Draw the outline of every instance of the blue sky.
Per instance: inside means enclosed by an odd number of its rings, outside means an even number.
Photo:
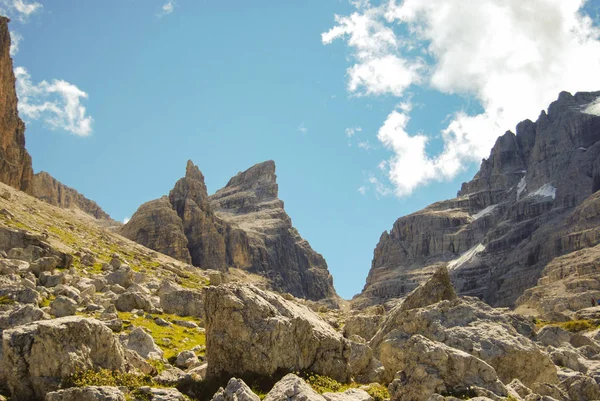
[[[132,215],[140,204],[167,193],[184,173],[186,160],[192,159],[204,173],[210,194],[225,185],[230,177],[256,163],[273,158],[276,163],[281,198],[298,231],[326,258],[338,292],[347,299],[362,289],[378,239],[400,217],[433,202],[455,196],[461,182],[471,179],[495,138],[524,118],[534,118],[560,90],[599,90],[600,52],[595,28],[599,1],[588,1],[582,9],[576,0],[533,0],[534,12],[549,19],[535,31],[522,27],[514,16],[528,13],[514,0],[506,18],[515,18],[515,32],[537,43],[546,37],[557,44],[530,60],[531,48],[518,52],[502,44],[515,38],[503,37],[489,49],[509,51],[502,60],[476,51],[462,55],[456,52],[482,48],[476,43],[460,43],[488,26],[467,26],[456,17],[456,27],[442,32],[433,8],[417,9],[436,0],[399,2],[395,5],[341,0],[272,1],[59,0],[45,1],[0,0],[0,10],[12,16],[11,32],[20,39],[13,61],[20,72],[21,113],[27,124],[26,141],[36,172],[43,170],[97,202],[117,221]],[[523,74],[536,65],[534,84],[522,88]],[[570,45],[572,26],[580,27],[581,48]],[[558,18],[567,26],[562,36],[552,29]],[[589,65],[589,71],[573,69],[573,58]],[[519,99],[515,107],[498,110],[512,96]],[[26,11],[16,3],[41,6]],[[476,6],[472,12],[485,16],[489,12]]]

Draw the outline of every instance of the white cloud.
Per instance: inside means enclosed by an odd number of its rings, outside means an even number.
[[[354,136],[357,132],[361,132],[363,128],[359,127],[354,127],[356,128],[346,128],[345,131],[347,137],[350,138]]]
[[[19,100],[18,108],[21,115],[24,119],[35,120],[43,120],[51,129],[62,129],[79,136],[89,136],[92,132],[92,117],[86,114],[86,109],[81,103],[82,99],[87,99],[88,95],[76,86],[63,80],[52,80],[52,82],[43,81],[37,84],[33,83],[30,75],[24,67],[15,67],[17,93]]]
[[[362,195],[365,195],[367,191],[367,188],[364,186],[362,186],[358,188],[357,191],[358,192]]]
[[[304,122],[303,122],[298,126],[297,130],[304,135],[308,132],[308,130],[305,126]]]
[[[370,142],[369,140],[365,140],[358,143],[358,147],[367,151],[374,149],[374,147]]]
[[[444,145],[441,154],[429,154],[425,146],[430,136],[424,134],[410,135],[405,131],[410,111],[401,105],[399,111],[392,111],[378,133],[379,140],[394,153],[387,166],[387,172],[397,195],[408,195],[416,188],[433,180],[452,179],[469,165],[487,156],[497,137],[526,118],[535,119],[563,89],[571,92],[600,89],[600,30],[580,11],[586,0],[484,0],[475,2],[468,0],[391,0],[380,6],[372,6],[365,2],[357,4],[357,11],[348,16],[336,16],[336,26],[321,36],[324,44],[343,38],[353,51],[353,64],[348,70],[348,92],[369,95],[387,94],[403,98],[411,86],[423,85],[447,94],[461,94],[475,98],[483,108],[483,113],[472,115],[462,112],[453,114],[441,135]],[[431,62],[426,66],[422,53]]]
[[[10,52],[10,56],[13,57],[18,53],[20,43],[23,41],[23,36],[20,34],[14,31],[10,31],[11,41]]]
[[[163,4],[158,15],[161,16],[165,16],[170,14],[174,11],[175,7],[175,3],[176,4],[174,0],[170,0]]]
[[[35,2],[28,2],[24,0],[0,0],[0,14],[8,16],[10,18],[15,18],[24,23],[28,17],[33,14],[39,11],[43,7],[41,3]]]

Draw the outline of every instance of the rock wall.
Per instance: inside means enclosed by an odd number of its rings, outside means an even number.
[[[16,91],[12,60],[10,56],[10,36],[8,28],[9,19],[4,17],[0,16],[0,181],[20,190],[31,194],[32,188],[33,172],[31,158],[25,148],[25,125],[18,115]]]
[[[564,91],[535,122],[527,120],[517,126],[516,134],[509,132],[499,137],[488,159],[484,159],[478,172],[470,182],[464,183],[456,198],[433,204],[422,210],[397,220],[390,232],[384,232],[375,250],[371,269],[362,293],[355,297],[355,306],[366,306],[401,298],[430,276],[440,264],[447,264],[454,284],[460,294],[476,296],[496,306],[512,306],[527,289],[536,285],[546,265],[556,257],[600,243],[600,236],[594,226],[598,208],[591,204],[586,206],[584,218],[576,207],[586,204],[586,200],[600,188],[600,116],[585,113],[586,106],[600,97],[600,92],[570,94]]]
[[[209,197],[202,172],[189,160],[186,170],[186,175],[177,182],[167,198],[149,202],[141,206],[131,219],[121,230],[121,234],[145,246],[201,268],[226,271],[230,268],[238,268],[266,277],[274,290],[288,292],[297,297],[315,300],[337,297],[325,260],[297,233],[278,196],[274,161],[269,161],[258,164],[232,178],[226,186]]]
[[[62,208],[73,209],[78,209],[100,220],[112,221],[111,217],[106,213],[94,201],[90,200],[75,190],[63,184],[46,172],[40,172],[33,176],[31,191],[34,196],[51,204]]]

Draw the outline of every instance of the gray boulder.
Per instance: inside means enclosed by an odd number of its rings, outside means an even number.
[[[50,313],[56,317],[61,318],[59,317],[71,316],[76,314],[77,308],[77,302],[65,296],[61,295],[51,302],[50,309]]]
[[[325,398],[312,389],[312,387],[299,377],[293,374],[288,374],[278,382],[274,386],[264,399],[263,401],[325,401]]]
[[[101,386],[86,386],[88,387],[75,388],[71,388],[48,393],[46,396],[45,401],[125,401],[126,399],[124,394],[117,387]]]
[[[211,401],[260,401],[260,398],[255,394],[252,391],[241,379],[231,378],[228,383],[225,389],[221,388],[218,391],[213,397]]]
[[[162,359],[164,353],[155,343],[152,337],[141,328],[136,328],[124,339],[123,344],[126,348],[136,352],[145,359]]]

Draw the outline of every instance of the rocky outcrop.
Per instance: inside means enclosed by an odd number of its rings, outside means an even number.
[[[126,399],[124,394],[117,387],[101,386],[85,386],[87,387],[75,388],[71,388],[48,393],[46,396],[45,401],[125,401]]]
[[[539,349],[533,341],[527,338],[533,336],[533,325],[517,315],[507,314],[492,308],[486,304],[473,298],[466,298],[449,301],[443,301],[429,307],[406,310],[398,307],[391,311],[378,332],[369,344],[386,369],[386,380],[391,380],[397,372],[397,354],[412,336],[419,334],[432,341],[440,342],[448,346],[468,353],[492,366],[503,383],[508,383],[515,378],[520,380],[527,385],[537,382],[558,383],[556,368],[549,357]]]
[[[495,306],[512,306],[526,290],[538,284],[554,291],[546,285],[573,274],[578,278],[561,283],[569,294],[576,295],[575,287],[583,286],[587,298],[600,295],[597,279],[599,273],[590,267],[569,273],[563,268],[553,269],[549,264],[553,259],[600,243],[600,197],[596,192],[600,187],[600,116],[585,113],[586,106],[600,97],[600,92],[571,94],[564,92],[535,123],[528,120],[517,125],[516,134],[509,132],[499,137],[488,159],[483,160],[479,171],[471,181],[463,185],[456,198],[436,203],[422,210],[397,220],[390,232],[384,232],[375,250],[371,269],[362,293],[354,299],[355,306],[362,307],[402,298],[433,274],[440,265],[447,264],[453,284],[459,294],[476,296]],[[542,289],[526,297],[538,301]]]
[[[212,397],[211,401],[260,401],[260,398],[255,394],[252,391],[241,379],[231,378],[225,388],[220,388],[216,394]]]
[[[18,115],[15,79],[12,60],[10,56],[10,49],[11,41],[8,26],[9,19],[4,17],[0,16],[0,181],[20,190],[31,194],[32,190],[33,171],[31,158],[25,148],[25,125]]]
[[[31,188],[31,193],[36,197],[55,206],[68,209],[78,209],[91,216],[99,220],[113,221],[109,215],[102,210],[94,201],[88,199],[74,189],[63,184],[46,172],[40,172],[33,176]]]
[[[274,386],[264,399],[264,401],[324,401],[325,399],[311,388],[312,387],[299,377],[294,374],[288,374],[278,382]]]
[[[329,325],[306,307],[287,300],[276,294],[261,290],[251,285],[238,285],[229,284],[216,287],[207,287],[205,291],[205,312],[207,341],[208,377],[219,377],[223,375],[235,375],[239,376],[251,374],[267,376],[272,375],[279,371],[293,371],[310,370],[333,378],[340,381],[345,381],[354,373],[358,374],[367,367],[370,361],[370,349],[364,345],[355,343],[344,338]]]
[[[337,300],[332,281],[324,258],[313,250],[292,225],[278,196],[274,162],[270,161],[258,164],[232,178],[226,186],[209,197],[202,173],[190,160],[187,165],[185,177],[179,180],[168,196],[142,205],[127,224],[121,228],[121,234],[145,246],[201,268],[225,271],[229,268],[237,268],[266,277],[274,290],[313,300],[330,299]]]
[[[97,320],[78,317],[67,317],[58,319],[36,322],[3,331],[3,362],[7,384],[15,401],[43,400],[46,393],[57,390],[62,380],[79,371],[95,369],[125,370],[125,360],[123,350],[110,329]]]

